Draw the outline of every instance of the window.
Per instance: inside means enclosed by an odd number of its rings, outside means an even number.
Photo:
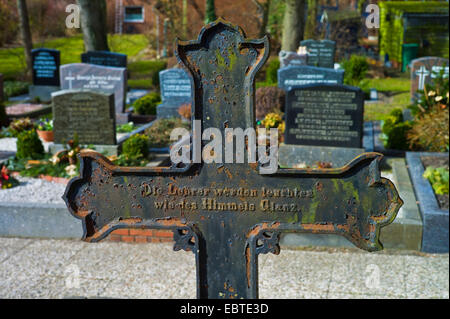
[[[139,6],[126,6],[124,12],[124,22],[144,22],[144,8]]]

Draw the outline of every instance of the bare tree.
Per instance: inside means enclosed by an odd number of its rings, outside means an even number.
[[[20,22],[20,26],[22,41],[23,42],[26,61],[27,67],[27,74],[31,76],[32,64],[32,57],[31,53],[32,47],[32,39],[30,29],[29,19],[27,5],[25,0],[17,0],[17,5],[19,16]]]
[[[296,51],[299,46],[301,40],[303,40],[304,28],[305,23],[304,19],[305,15],[305,0],[286,0],[285,12],[283,26],[282,46],[282,50],[287,51]]]
[[[266,33],[267,26],[269,17],[269,12],[271,1],[272,0],[267,0],[263,1],[259,0],[252,0],[255,5],[257,6],[258,12],[260,16],[259,31],[259,37],[263,37]]]
[[[81,24],[83,32],[85,47],[85,51],[109,51],[107,37],[107,17],[106,4],[105,0],[76,0],[81,9]]]

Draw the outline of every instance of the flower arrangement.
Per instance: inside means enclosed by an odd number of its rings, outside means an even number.
[[[40,119],[37,124],[36,127],[37,130],[42,131],[52,131],[53,129],[53,120],[47,119],[48,118],[44,119]]]
[[[17,186],[19,183],[16,179],[11,176],[10,175],[8,169],[2,164],[1,166],[0,164],[1,169],[0,170],[0,189],[8,189]]]

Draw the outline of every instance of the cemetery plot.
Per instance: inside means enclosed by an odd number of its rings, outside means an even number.
[[[314,145],[357,148],[362,148],[363,122],[363,92],[358,88],[345,86],[319,85],[314,86],[294,87],[287,92],[285,144]]]
[[[98,153],[86,152],[81,155],[82,175],[70,182],[63,197],[71,213],[83,221],[85,240],[94,242],[102,239],[116,228],[152,228],[174,230],[175,250],[182,249],[195,252],[197,268],[197,296],[201,298],[258,298],[258,253],[279,253],[278,241],[280,232],[303,232],[340,234],[362,249],[372,251],[382,249],[379,239],[380,228],[392,222],[402,203],[393,184],[388,180],[380,177],[379,167],[380,155],[375,153],[363,154],[345,167],[338,169],[300,170],[280,169],[277,173],[266,176],[259,174],[258,164],[224,164],[216,163],[190,164],[152,169],[126,168],[117,167]],[[254,124],[254,76],[268,58],[269,42],[267,37],[257,40],[248,40],[241,29],[220,19],[201,30],[198,41],[177,42],[177,56],[193,77],[195,89],[193,113],[201,122],[203,131],[209,128],[217,128],[224,137],[226,128],[252,128]],[[201,137],[202,130],[194,128],[193,139]],[[209,156],[214,160],[220,154],[210,152]]]

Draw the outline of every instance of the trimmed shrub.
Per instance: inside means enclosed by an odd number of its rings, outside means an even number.
[[[407,134],[411,129],[412,125],[409,121],[403,122],[403,115],[401,109],[397,108],[397,109],[392,110],[387,119],[383,122],[382,129],[382,138],[384,146],[388,149],[409,150],[407,138]]]
[[[268,113],[284,111],[285,97],[285,92],[281,89],[277,87],[261,87],[256,90],[256,118],[260,120],[264,119],[264,118]]]
[[[149,137],[145,135],[141,134],[137,134],[132,136],[127,140],[125,141],[122,147],[122,154],[129,158],[146,158],[149,154]]]
[[[369,68],[369,64],[364,56],[352,55],[350,59],[345,61],[341,62],[341,66],[345,71],[344,80],[344,84],[355,86],[359,86],[360,82],[364,79]]]
[[[44,147],[35,130],[22,131],[17,137],[17,150],[16,157],[19,159],[41,159],[44,154]]]
[[[156,115],[156,111],[157,105],[161,104],[161,98],[159,94],[155,92],[152,92],[135,101],[133,105],[135,113],[136,113],[140,115]]]

